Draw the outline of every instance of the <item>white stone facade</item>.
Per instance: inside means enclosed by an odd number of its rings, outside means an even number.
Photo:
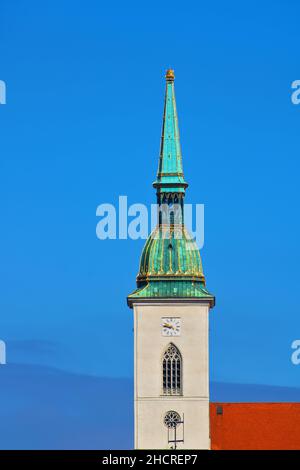
[[[168,442],[168,429],[164,423],[164,416],[169,410],[176,411],[184,420],[184,424],[180,424],[177,428],[177,439],[185,439],[177,444],[178,449],[210,449],[209,424],[209,347],[208,343],[209,303],[202,301],[172,301],[160,302],[156,299],[147,303],[135,301],[133,305],[134,317],[134,371],[135,383],[134,387],[135,411],[135,449],[164,449],[171,448],[174,444]],[[162,364],[164,352],[171,342],[179,349],[182,357],[182,395],[164,395]],[[180,318],[180,335],[171,337],[162,335],[162,319],[167,317]],[[170,439],[174,438],[174,430],[170,430]]]

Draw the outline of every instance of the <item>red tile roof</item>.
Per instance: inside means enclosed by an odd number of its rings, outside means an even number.
[[[237,450],[250,449],[254,450],[277,449],[300,449],[300,403],[210,403],[210,422],[211,448],[215,450],[227,450],[232,449]]]

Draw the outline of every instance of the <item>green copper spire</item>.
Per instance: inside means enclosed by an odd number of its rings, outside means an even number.
[[[184,180],[177,114],[174,87],[174,70],[168,70],[166,74],[166,88],[159,165],[156,181],[152,184],[156,188],[158,209],[158,222],[157,226],[147,240],[142,252],[137,280],[137,288],[127,299],[129,306],[138,301],[147,301],[147,299],[179,299],[208,302],[212,307],[214,303],[214,296],[209,293],[206,288],[201,259],[199,250],[195,241],[189,234],[184,225],[184,204],[185,190],[188,185]],[[170,217],[166,218],[169,213]]]
[[[157,178],[153,185],[157,189],[157,193],[169,192],[175,192],[182,193],[188,185],[184,180],[179,132],[178,119],[176,105],[174,85],[174,71],[170,69],[166,74],[166,87],[164,108],[162,132],[159,163]]]

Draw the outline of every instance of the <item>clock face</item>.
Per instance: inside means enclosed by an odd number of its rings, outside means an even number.
[[[163,316],[161,325],[162,327],[162,335],[165,336],[179,336],[181,331],[181,319],[177,317],[164,317]]]

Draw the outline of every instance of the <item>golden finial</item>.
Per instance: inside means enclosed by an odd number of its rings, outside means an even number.
[[[169,69],[166,71],[166,75],[165,77],[167,81],[174,81],[175,78],[174,71],[173,69]]]

